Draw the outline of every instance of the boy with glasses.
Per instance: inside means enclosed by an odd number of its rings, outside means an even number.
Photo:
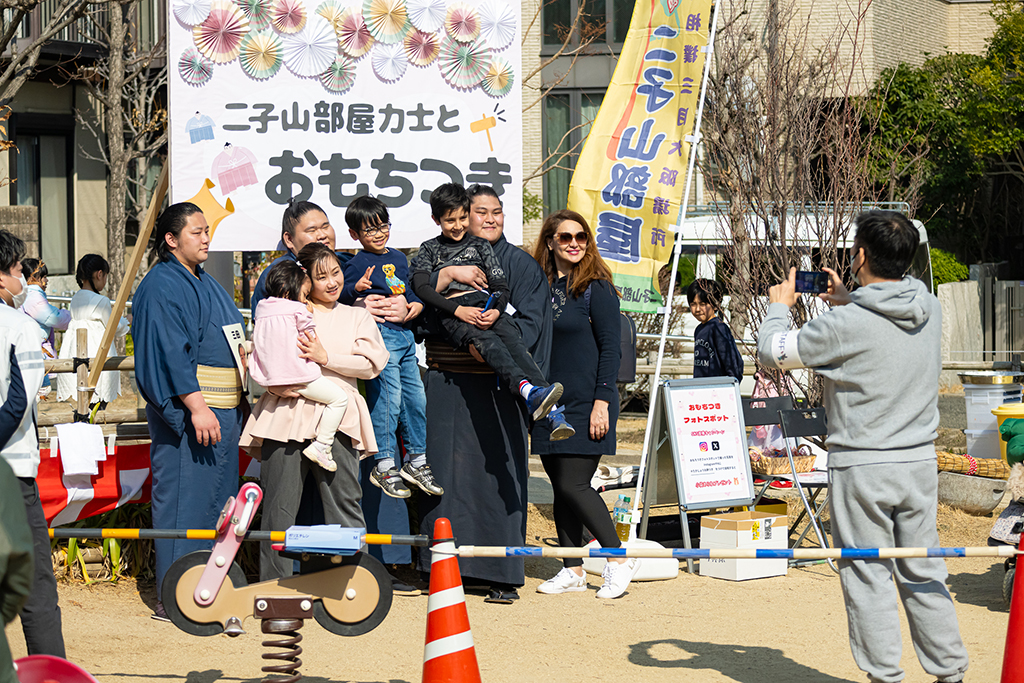
[[[408,260],[402,252],[387,247],[391,228],[387,207],[376,197],[360,196],[348,206],[345,217],[351,236],[364,247],[345,265],[343,290],[338,300],[351,305],[358,298],[373,294],[389,297],[405,296],[408,308],[403,323],[385,321],[376,323],[390,355],[387,364],[378,377],[366,383],[368,403],[379,452],[375,454],[375,465],[369,480],[387,495],[396,498],[408,498],[412,494],[404,481],[414,484],[429,495],[442,495],[443,490],[436,482],[426,458],[426,399],[417,361],[414,335],[406,326],[423,311],[423,303],[411,292]],[[400,427],[406,449],[406,462],[397,469],[397,431]]]
[[[423,243],[412,264],[414,293],[425,303],[430,305],[447,340],[456,348],[473,347],[487,364],[500,376],[511,389],[521,393],[533,421],[548,416],[564,389],[560,383],[549,384],[524,344],[519,329],[505,310],[509,300],[509,290],[504,273],[488,241],[468,234],[470,200],[464,186],[450,182],[435,189],[430,196],[432,218],[443,234]],[[448,283],[440,293],[430,284],[431,274],[449,266],[475,266],[484,271],[490,292],[454,281]]]

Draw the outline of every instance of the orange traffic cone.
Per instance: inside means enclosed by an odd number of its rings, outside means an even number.
[[[1001,683],[1021,683],[1024,679],[1024,647],[1020,647],[1021,638],[1024,633],[1024,563],[1019,559],[1024,556],[1018,555],[1017,564],[1023,565],[1015,569],[1007,629],[1001,678]],[[1018,550],[1024,550],[1024,534],[1018,542]]]
[[[435,521],[431,567],[422,683],[481,683],[469,621],[450,521],[446,518],[440,518]]]

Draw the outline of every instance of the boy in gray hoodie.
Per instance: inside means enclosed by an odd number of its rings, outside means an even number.
[[[780,369],[813,368],[825,379],[824,400],[828,421],[830,509],[834,545],[846,548],[934,547],[940,545],[936,527],[937,475],[934,446],[939,418],[937,403],[941,355],[941,309],[938,301],[919,280],[906,276],[920,240],[913,224],[899,212],[871,211],[858,216],[851,271],[860,288],[848,293],[837,273],[829,269],[830,292],[819,296],[835,307],[796,330],[789,330],[789,309],[797,302],[794,268],[786,281],[770,289],[770,307],[758,335],[758,357],[762,364]],[[903,601],[917,655],[925,671],[942,683],[962,682],[969,660],[960,636],[954,607],[945,583],[947,572],[942,558],[839,561],[853,657],[872,682],[894,683],[905,678],[900,663],[902,648],[897,597]]]

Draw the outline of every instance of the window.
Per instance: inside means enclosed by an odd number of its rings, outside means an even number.
[[[545,98],[544,135],[544,147],[545,167],[551,168],[544,176],[544,194],[545,214],[566,208],[571,177],[584,144],[603,100],[604,92],[583,92],[575,90],[548,94]]]
[[[624,42],[628,31],[634,5],[634,0],[548,0],[543,6],[543,45],[547,48],[556,48],[562,45],[569,30],[578,14],[582,13],[575,34],[570,37],[570,45],[578,45],[590,36],[596,42],[620,45]]]
[[[51,274],[67,274],[72,272],[73,228],[70,209],[71,203],[72,153],[71,132],[63,129],[73,127],[73,117],[36,115],[52,125],[37,125],[43,123],[21,115],[15,115],[12,127],[13,138],[16,148],[9,153],[13,155],[11,166],[16,174],[11,184],[11,203],[17,205],[29,205],[38,207],[40,258],[45,261]]]

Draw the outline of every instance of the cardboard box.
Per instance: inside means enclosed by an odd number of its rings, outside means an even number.
[[[701,549],[784,549],[788,547],[788,516],[757,511],[747,511],[704,516],[701,521]],[[788,568],[788,559],[701,559],[699,571],[701,575],[736,581],[786,575]]]

